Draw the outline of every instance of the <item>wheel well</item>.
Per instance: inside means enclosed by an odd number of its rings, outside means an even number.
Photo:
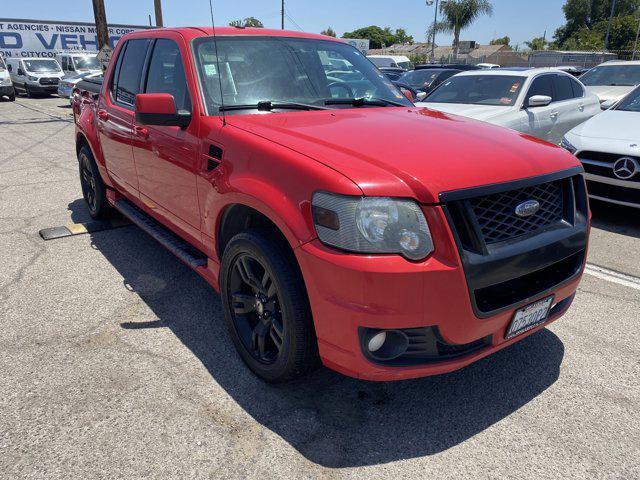
[[[85,136],[81,133],[77,136],[76,143],[76,155],[78,155],[80,150],[83,146],[85,146],[91,151],[90,145],[88,141]]]
[[[289,243],[284,235],[278,227],[267,217],[258,211],[250,207],[239,204],[228,207],[224,212],[217,238],[217,249],[219,257],[221,258],[228,243],[235,235],[249,229],[259,229],[268,232],[275,239],[291,250]]]

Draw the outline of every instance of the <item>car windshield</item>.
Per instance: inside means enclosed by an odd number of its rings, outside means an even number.
[[[211,115],[224,103],[225,108],[244,105],[254,105],[261,102],[305,104],[324,107],[327,102],[345,100],[344,105],[332,105],[333,108],[349,107],[352,99],[378,100],[382,103],[392,103],[411,106],[411,102],[355,48],[343,42],[299,38],[275,37],[230,36],[218,37],[217,48],[212,37],[202,37],[193,41],[193,49],[205,103]],[[337,60],[340,65],[340,75],[334,71]]]
[[[417,88],[422,88],[430,86],[443,71],[446,71],[442,69],[427,69],[425,70],[416,70],[404,73],[401,77],[400,82],[405,83],[412,87]]]
[[[590,70],[581,76],[580,79],[585,86],[634,86],[640,84],[640,65],[611,65],[609,66],[599,66]]]
[[[425,102],[440,103],[469,104],[499,106],[513,106],[525,82],[525,77],[505,75],[464,75],[452,77],[442,84],[424,100]]]
[[[639,87],[621,101],[615,108],[615,110],[635,112],[640,112],[640,88]]]
[[[101,70],[101,65],[96,56],[85,56],[83,57],[73,57],[73,62],[76,70]]]
[[[33,60],[24,60],[24,64],[27,71],[34,73],[51,72],[59,72],[60,70],[59,64],[55,60],[39,59]]]

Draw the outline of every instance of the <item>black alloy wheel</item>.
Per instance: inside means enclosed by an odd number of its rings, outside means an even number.
[[[90,162],[87,156],[84,152],[81,152],[80,157],[80,177],[83,196],[91,213],[97,211],[96,181],[92,173]]]
[[[234,235],[223,250],[220,274],[220,288],[225,320],[231,338],[242,360],[260,378],[268,382],[282,382],[298,377],[319,366],[318,344],[304,281],[294,255],[286,240],[270,229],[250,229]]]
[[[111,209],[106,198],[106,189],[99,172],[98,168],[91,152],[87,146],[83,146],[78,152],[79,170],[80,180],[83,196],[88,208],[91,217],[96,220],[105,218],[111,213]]]

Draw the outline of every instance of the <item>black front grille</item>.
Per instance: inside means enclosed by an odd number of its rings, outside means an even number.
[[[640,189],[629,188],[613,185],[587,180],[587,188],[589,195],[593,195],[599,197],[616,201],[640,205]]]
[[[508,309],[522,306],[537,296],[546,294],[577,276],[583,263],[588,239],[588,206],[586,188],[581,166],[539,177],[469,189],[441,193],[440,198],[458,247],[474,312],[480,318],[486,318]],[[528,200],[536,200],[541,206],[534,214],[523,218],[515,214],[516,207]]]
[[[581,160],[593,160],[606,163],[613,164],[619,159],[626,156],[626,155],[615,154],[609,153],[590,151],[583,151],[578,154],[578,158]],[[640,161],[640,157],[630,157],[635,158]]]
[[[531,233],[545,227],[561,221],[563,213],[563,202],[562,183],[560,180],[485,196],[468,200],[475,218],[478,223],[485,243],[491,244]],[[515,212],[517,206],[529,200],[537,201],[540,206],[536,213],[527,217],[520,217]]]
[[[579,157],[583,164],[584,169],[586,173],[613,179],[620,179],[614,174],[613,165],[618,159],[623,158],[623,156],[617,155],[609,155],[613,158],[606,160],[598,160],[596,161],[606,163],[605,165],[589,163],[589,160],[596,160],[591,156],[580,154]],[[636,182],[640,182],[640,175],[635,175],[635,176],[624,181]],[[640,158],[636,157],[628,157],[630,158],[634,158],[640,162]],[[594,152],[585,152],[587,154]],[[600,154],[603,155],[608,155],[610,154]]]
[[[58,85],[59,81],[59,78],[55,77],[43,77],[39,79],[39,83],[42,85]]]

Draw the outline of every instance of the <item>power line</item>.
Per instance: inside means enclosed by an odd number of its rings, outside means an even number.
[[[284,11],[287,18],[296,26],[298,30],[303,31],[302,27],[293,19],[287,10]]]

